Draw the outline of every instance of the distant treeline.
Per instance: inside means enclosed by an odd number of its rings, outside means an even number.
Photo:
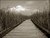
[[[2,31],[6,29],[14,26],[18,24],[27,19],[29,18],[26,16],[20,15],[22,14],[17,14],[7,11],[6,13],[5,10],[0,9],[0,31]]]
[[[49,10],[48,12],[46,11],[42,11],[44,12],[38,12],[32,15],[31,18],[32,22],[34,23],[39,27],[44,30],[49,34],[50,34],[50,27],[49,29],[50,25],[50,22],[49,21],[50,17],[49,12],[50,14]],[[49,26],[49,27],[48,28],[48,26]]]
[[[35,24],[43,29],[48,33],[50,33],[50,12],[45,11],[41,12],[39,12],[35,13],[30,16],[25,16],[21,14],[16,14],[13,12],[7,11],[7,12],[4,10],[0,9],[0,32],[7,29],[8,28],[10,28],[19,24],[20,23],[21,23],[27,19],[31,19],[32,22],[35,23]]]

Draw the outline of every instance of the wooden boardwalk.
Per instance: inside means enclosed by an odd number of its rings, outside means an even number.
[[[30,19],[27,20],[22,23],[17,27],[15,28],[3,37],[4,38],[48,38],[43,34],[45,33],[43,33],[32,23]]]

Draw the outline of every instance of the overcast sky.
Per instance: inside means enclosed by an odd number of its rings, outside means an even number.
[[[0,3],[0,8],[5,8],[10,7],[8,8],[17,7],[15,6],[20,5],[24,7],[25,8],[34,9],[32,10],[36,9],[40,9],[41,10],[45,8],[46,9],[48,9],[49,5],[49,0],[37,0],[29,1],[25,1],[13,0],[8,1],[10,0],[1,0]]]
[[[18,1],[12,0],[14,1],[5,0],[1,0],[0,7],[1,8],[13,7],[19,5],[21,5],[27,8],[34,8],[32,9],[36,8],[40,8],[47,7],[49,2],[47,1],[49,0],[45,0],[33,1]]]

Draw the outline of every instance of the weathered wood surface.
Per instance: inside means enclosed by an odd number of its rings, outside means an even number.
[[[30,19],[29,19],[25,21],[17,27],[15,28],[3,37],[4,38],[48,38],[43,34],[45,33],[43,33],[32,23]]]

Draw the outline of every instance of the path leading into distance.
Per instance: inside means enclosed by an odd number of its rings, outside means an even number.
[[[43,34],[45,33],[43,33],[34,25],[30,19],[29,19],[25,21],[15,28],[3,37],[4,38],[48,38]]]

